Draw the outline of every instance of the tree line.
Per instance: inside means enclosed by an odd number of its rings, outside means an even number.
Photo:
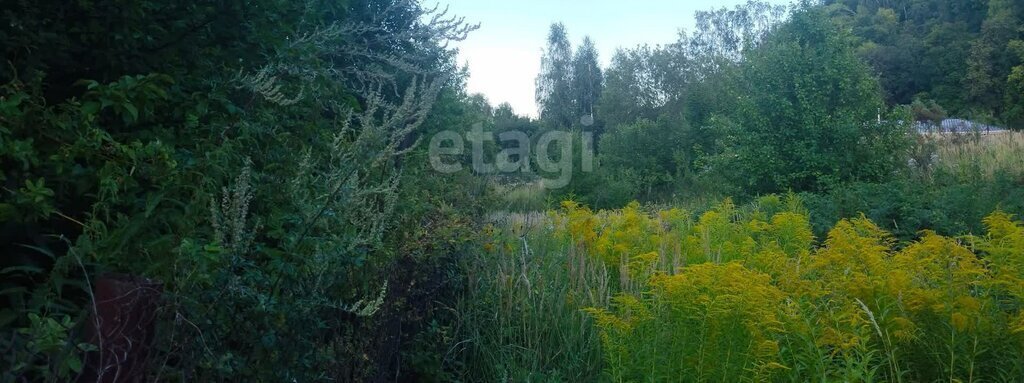
[[[593,130],[598,134],[599,172],[575,176],[573,185],[559,194],[576,196],[603,207],[617,207],[632,199],[665,200],[674,196],[713,193],[738,196],[791,191],[824,192],[852,182],[880,182],[898,177],[915,145],[907,133],[916,122],[935,122],[955,117],[1020,129],[1020,73],[1024,59],[1018,54],[1024,37],[1020,27],[1021,6],[1010,1],[920,1],[839,1],[803,2],[787,7],[752,1],[734,8],[697,12],[694,31],[682,31],[674,44],[619,49],[603,72],[591,65],[596,55],[589,37],[574,52],[562,23],[551,27],[536,87],[541,129]]]

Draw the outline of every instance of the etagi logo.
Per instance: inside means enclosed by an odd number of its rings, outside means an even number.
[[[537,166],[543,175],[558,174],[556,178],[543,178],[543,186],[552,190],[568,186],[573,174],[574,162],[573,154],[574,136],[579,137],[580,153],[580,168],[582,172],[593,172],[593,133],[587,132],[573,134],[567,131],[549,131],[538,137],[535,149],[528,134],[520,131],[507,131],[497,135],[498,148],[502,148],[491,162],[485,159],[484,147],[486,142],[495,142],[495,134],[489,131],[485,132],[480,123],[474,125],[465,138],[457,132],[448,130],[440,132],[432,137],[429,143],[429,158],[432,166],[436,171],[448,174],[460,171],[464,168],[459,161],[445,162],[444,156],[462,156],[465,151],[465,140],[471,141],[472,149],[472,170],[479,174],[513,173],[517,172],[526,173],[533,172],[530,158],[534,158]]]

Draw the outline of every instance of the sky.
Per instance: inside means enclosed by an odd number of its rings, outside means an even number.
[[[590,36],[599,50],[602,66],[607,67],[616,49],[633,47],[644,44],[655,46],[676,42],[680,29],[693,30],[695,11],[735,6],[747,0],[539,0],[438,0],[442,8],[448,5],[450,14],[465,17],[468,23],[479,23],[481,28],[455,46],[459,49],[459,64],[468,65],[470,75],[467,86],[470,93],[483,93],[493,106],[507,101],[518,114],[536,116],[537,108],[534,97],[534,81],[540,69],[540,60],[550,25],[555,22],[565,23],[573,47],[577,47],[585,36]],[[790,0],[767,0],[776,4],[788,4]]]

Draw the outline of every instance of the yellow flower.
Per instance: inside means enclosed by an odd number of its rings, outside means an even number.
[[[951,322],[955,328],[959,331],[963,331],[967,329],[969,325],[969,321],[968,317],[959,312],[954,312],[951,316]]]

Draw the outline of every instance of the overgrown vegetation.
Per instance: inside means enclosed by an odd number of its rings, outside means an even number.
[[[466,70],[457,66],[453,46],[478,27],[419,0],[247,1],[42,1],[5,3],[0,22],[0,382],[121,381],[1018,381],[1024,373],[1024,172],[1024,115],[1024,6],[1010,0],[805,1],[786,7],[760,2],[696,13],[696,28],[669,45],[618,50],[604,69],[595,42],[586,37],[574,48],[568,26],[556,22],[549,32],[535,89],[540,114],[534,119],[465,91]],[[427,143],[444,131],[464,135],[475,148],[443,157],[463,170],[442,173]],[[554,167],[513,144],[536,146],[554,131],[580,144],[553,148],[570,167]],[[948,118],[971,120],[1011,130],[927,133]],[[482,157],[508,159],[516,168],[499,174],[476,166]],[[550,178],[563,176],[569,185],[552,190]]]
[[[571,196],[595,207],[618,208],[632,200],[677,203],[707,195],[732,196],[745,200],[758,195],[791,191],[829,193],[852,183],[885,183],[910,177],[905,163],[925,150],[915,137],[921,123],[940,124],[946,118],[961,118],[1012,128],[1021,128],[1012,113],[1017,97],[1006,83],[1015,81],[1010,72],[1023,62],[1012,53],[1024,37],[1019,30],[1021,6],[1007,2],[942,2],[923,0],[883,4],[858,1],[814,3],[808,1],[788,8],[753,2],[734,8],[697,13],[697,29],[664,46],[618,50],[606,69],[592,127],[559,122],[556,127],[597,131],[598,169],[592,174],[577,174],[568,189],[557,191],[555,201]],[[587,98],[567,84],[588,74],[547,66],[539,79],[545,84],[564,84],[567,101],[560,101],[549,91],[538,93],[543,110],[539,124],[551,127],[554,120],[544,115],[572,110],[572,100]],[[549,52],[569,51],[565,27],[556,27],[549,42]]]
[[[542,112],[533,132],[560,129],[598,133],[598,168],[592,173],[576,170],[569,188],[547,191],[522,186],[500,191],[511,202],[498,209],[523,212],[490,214],[493,239],[463,268],[477,287],[461,297],[459,321],[470,381],[1006,381],[1023,377],[1015,280],[1003,271],[1024,255],[1011,238],[1020,232],[1024,183],[1020,132],[922,133],[920,128],[954,116],[1018,129],[1014,113],[1011,69],[1022,62],[1012,54],[991,50],[993,46],[1016,46],[1021,7],[1005,2],[971,3],[919,1],[889,4],[856,2],[801,3],[790,10],[759,3],[697,14],[698,29],[672,45],[619,50],[606,70],[592,125],[567,117],[588,96],[571,86],[591,73],[573,71],[566,26],[553,25],[538,86]],[[538,201],[546,201],[546,219],[536,213]],[[951,51],[950,43],[974,48]],[[600,372],[591,357],[601,353]],[[730,195],[743,203],[719,202]]]
[[[680,210],[647,211],[634,204],[621,210],[593,212],[572,201],[545,217],[508,216],[493,227],[494,239],[484,247],[489,255],[474,261],[472,279],[481,286],[463,300],[478,305],[463,308],[468,341],[482,380],[566,380],[565,371],[576,372],[568,380],[652,381],[962,381],[1011,380],[1022,375],[1021,302],[1019,267],[1024,224],[999,211],[985,218],[986,234],[952,239],[927,231],[911,242],[900,242],[865,217],[839,221],[821,241],[815,240],[806,210],[794,194],[786,197],[768,196],[740,208],[727,201],[696,217]],[[579,369],[582,359],[599,350],[603,356],[602,373]],[[600,345],[593,343],[593,328],[599,329]],[[538,311],[556,315],[539,318]],[[501,320],[496,327],[485,318]]]
[[[862,213],[903,240],[914,239],[921,230],[932,230],[949,236],[984,232],[983,218],[996,209],[1019,215],[1024,213],[1024,175],[1022,168],[1021,133],[1003,133],[989,136],[963,136],[923,137],[925,150],[918,160],[912,160],[905,177],[881,183],[855,183],[820,194],[801,194],[812,213],[812,221],[816,235],[823,236],[834,221],[843,218],[850,218]]]
[[[423,318],[433,318],[463,242],[471,236],[469,218],[478,205],[471,178],[428,176],[424,150],[413,143],[421,136],[452,124],[470,124],[475,115],[446,45],[475,29],[441,9],[430,10],[410,1],[262,2],[41,2],[14,2],[3,10],[3,63],[0,99],[0,161],[3,165],[2,321],[3,381],[62,381],[117,374],[139,380],[358,381],[441,373],[436,349],[413,350],[417,335],[429,333]],[[159,310],[145,323],[152,346],[143,371],[99,370],[85,359],[134,358],[146,344],[126,350],[105,349],[92,338],[93,284],[113,271],[157,280],[164,291]]]

